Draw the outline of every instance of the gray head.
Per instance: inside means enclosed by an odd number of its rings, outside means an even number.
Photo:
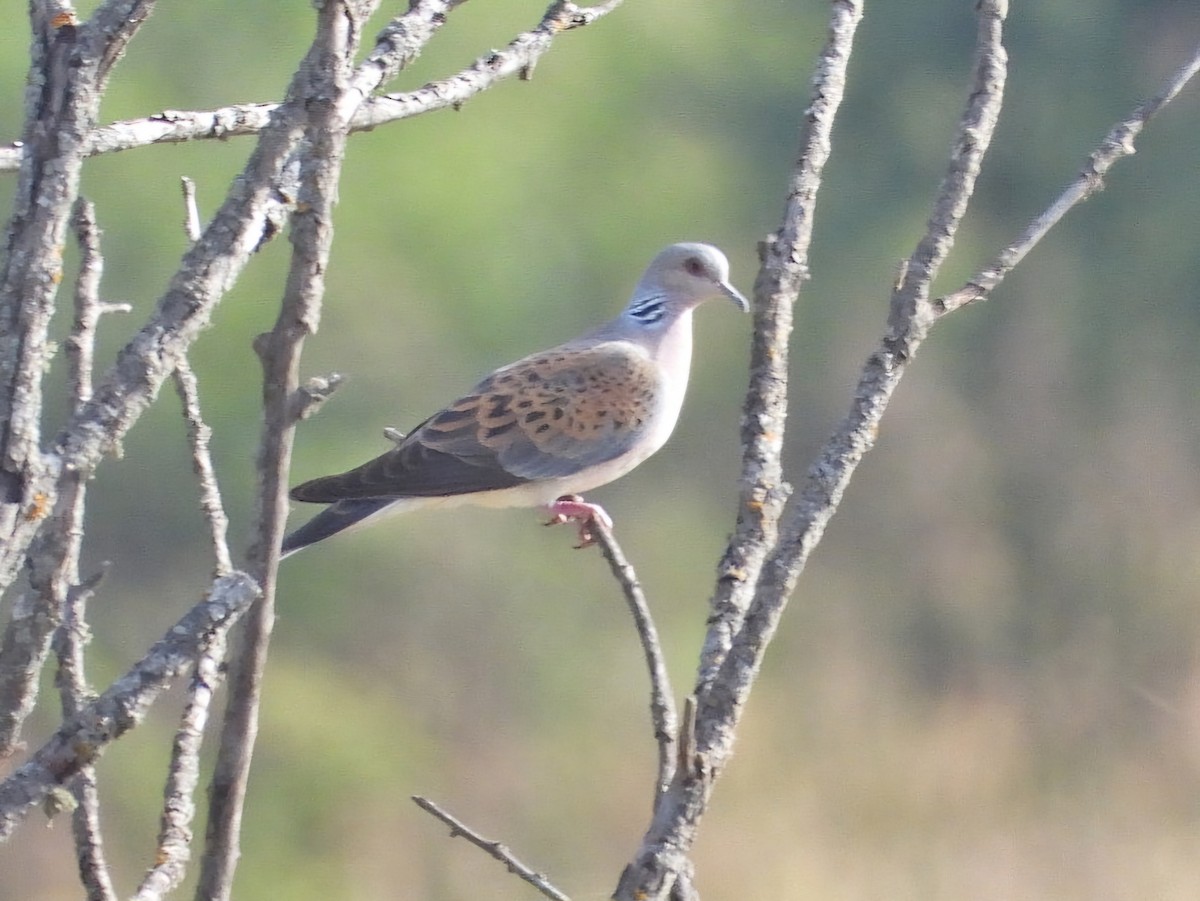
[[[653,259],[636,286],[625,314],[643,324],[651,324],[665,318],[669,320],[710,298],[723,296],[731,300],[743,311],[748,311],[749,303],[729,282],[729,262],[719,249],[704,243],[679,243],[667,247]]]

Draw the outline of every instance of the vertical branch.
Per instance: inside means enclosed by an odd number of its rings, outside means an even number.
[[[859,460],[873,442],[878,422],[898,381],[934,319],[928,295],[930,283],[950,249],[996,123],[1003,92],[1006,58],[1001,42],[1005,0],[982,0],[979,6],[979,32],[972,91],[960,123],[947,172],[925,232],[893,294],[884,343],[866,364],[850,417],[828,443],[810,473],[799,502],[774,547],[767,550],[744,616],[716,611],[718,619],[706,640],[699,677],[694,745],[692,759],[682,762],[635,858],[622,874],[616,894],[617,899],[660,899],[692,892],[686,872],[687,855],[714,785],[731,752],[737,724],[780,616],[809,551],[815,546]],[[838,62],[823,65],[816,92],[820,98],[829,75],[836,73],[838,98],[857,14],[841,21],[846,39],[837,41],[839,18],[835,1],[835,25],[824,58]],[[782,425],[782,409],[771,419],[772,405],[783,387],[754,373],[746,418],[765,417],[764,424]],[[778,329],[777,320],[764,323],[764,358],[787,360],[786,331]],[[772,275],[771,249],[781,246],[779,239],[769,246],[756,295],[762,296],[764,283],[789,287]],[[804,233],[804,225],[788,226],[790,216],[806,217],[805,205],[790,206],[781,235]],[[819,175],[822,158],[809,165],[802,161],[798,178],[803,183]],[[762,402],[756,402],[753,387],[766,392]],[[801,193],[795,181],[789,195],[795,200]],[[814,102],[809,114],[816,116],[822,105]],[[793,263],[793,247],[786,247],[788,261]],[[766,447],[777,456],[779,445]]]
[[[115,901],[117,896],[105,857],[100,826],[100,809],[95,770],[92,765],[83,766],[69,787],[76,801],[72,816],[72,828],[80,877],[90,901]],[[90,579],[87,585],[73,586],[63,604],[63,621],[55,633],[54,648],[59,661],[56,682],[59,689],[64,720],[77,716],[80,710],[93,696],[84,673],[84,652],[90,636],[84,616],[87,602],[103,574]],[[82,511],[83,499],[82,492],[75,495],[76,505]]]
[[[33,562],[55,561],[42,593],[46,609],[59,610],[60,622],[53,641],[59,665],[56,677],[64,720],[73,717],[94,696],[86,680],[84,652],[91,636],[86,621],[86,605],[103,573],[79,585],[79,557],[81,550],[87,485],[80,474],[67,470],[61,474],[59,507],[43,535],[50,538],[46,556],[33,554]],[[96,332],[101,313],[114,309],[100,302],[99,287],[104,265],[93,205],[81,197],[75,203],[72,222],[81,251],[80,270],[76,283],[74,324],[67,342],[68,376],[73,408],[78,411],[90,396]],[[70,787],[78,802],[71,818],[80,875],[90,901],[108,901],[117,898],[104,855],[99,819],[99,804],[94,766],[84,766]],[[31,582],[42,581],[35,562],[31,572]]]
[[[200,752],[212,699],[223,678],[222,667],[226,649],[226,633],[218,632],[202,646],[189,684],[180,726],[173,741],[168,776],[164,789],[164,801],[154,863],[143,879],[132,901],[159,901],[182,882],[189,859],[192,836],[191,824],[195,814],[194,798],[200,775]]]
[[[813,93],[802,127],[797,161],[787,189],[787,199],[780,228],[760,246],[761,267],[754,287],[755,313],[748,386],[742,423],[743,465],[736,528],[719,565],[716,589],[711,602],[712,612],[697,677],[696,694],[702,693],[715,676],[749,604],[767,553],[776,542],[778,523],[791,489],[783,481],[781,461],[787,409],[789,343],[795,302],[808,275],[808,258],[816,201],[825,162],[831,153],[833,125],[845,91],[845,78],[854,35],[862,14],[861,0],[834,0],[828,39],[822,51],[813,80]]]
[[[717,733],[735,721],[798,577],[834,513],[856,467],[874,443],[881,419],[894,390],[937,316],[929,297],[931,283],[951,248],[998,121],[1006,78],[1007,56],[1002,43],[1006,0],[983,0],[979,3],[977,44],[970,96],[960,119],[950,159],[925,232],[908,260],[890,301],[887,330],[880,345],[864,365],[850,413],[824,447],[808,473],[803,490],[788,519],[778,545],[769,558],[753,602],[711,692],[702,701],[698,719],[707,726],[710,739],[718,742]]]
[[[70,4],[30,2],[31,63],[27,79],[22,161],[12,216],[7,227],[0,273],[0,439],[0,589],[10,584],[43,520],[44,510],[55,502],[49,487],[54,462],[43,458],[40,447],[44,373],[53,347],[47,338],[55,304],[72,205],[77,195],[82,164],[88,152],[88,138],[95,125],[108,73],[153,6],[152,0],[107,0],[87,23],[79,24]]]
[[[193,461],[193,468],[199,480],[200,505],[209,527],[210,539],[216,562],[216,575],[224,575],[232,571],[233,567],[226,537],[228,522],[221,497],[208,445],[211,438],[211,430],[204,421],[201,414],[197,381],[188,361],[185,357],[176,368],[173,378],[182,404]]]
[[[241,819],[257,728],[262,681],[273,623],[277,571],[287,511],[287,479],[295,429],[300,354],[305,337],[316,329],[332,237],[332,215],[350,118],[355,106],[345,98],[367,4],[331,1],[320,7],[316,40],[296,78],[291,95],[305,105],[307,146],[300,159],[300,192],[292,230],[293,255],[279,316],[272,331],[255,342],[262,365],[264,421],[257,463],[259,484],[256,536],[251,552],[251,570],[263,587],[263,595],[249,615],[230,677],[229,696],[210,793],[209,823],[197,894],[198,901],[229,899],[239,850]]]

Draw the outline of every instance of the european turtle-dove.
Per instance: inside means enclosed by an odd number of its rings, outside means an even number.
[[[388,452],[350,471],[305,482],[291,491],[292,499],[330,505],[282,541],[283,556],[389,512],[466,503],[500,507],[543,506],[552,514],[551,522],[579,521],[581,545],[590,542],[588,527],[594,517],[611,524],[603,509],[583,502],[577,495],[621,477],[658,450],[672,433],[681,409],[690,370],[693,308],[711,297],[726,296],[746,312],[748,301],[730,284],[728,260],[717,248],[701,243],[679,243],[666,248],[655,257],[635,287],[628,305],[614,320],[562,345],[524,358],[493,372],[462,397],[419,425]]]

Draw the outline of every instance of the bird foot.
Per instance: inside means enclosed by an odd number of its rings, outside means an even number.
[[[578,550],[593,545],[596,539],[594,527],[597,523],[608,529],[612,529],[613,521],[604,509],[598,505],[585,502],[579,495],[564,495],[545,508],[552,517],[544,524],[549,526],[573,522],[579,523],[579,543],[575,546]]]

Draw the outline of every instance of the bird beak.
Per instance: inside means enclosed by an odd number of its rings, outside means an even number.
[[[742,312],[748,312],[750,308],[750,304],[742,294],[728,282],[723,281],[718,283],[718,287],[721,293],[728,297]]]

